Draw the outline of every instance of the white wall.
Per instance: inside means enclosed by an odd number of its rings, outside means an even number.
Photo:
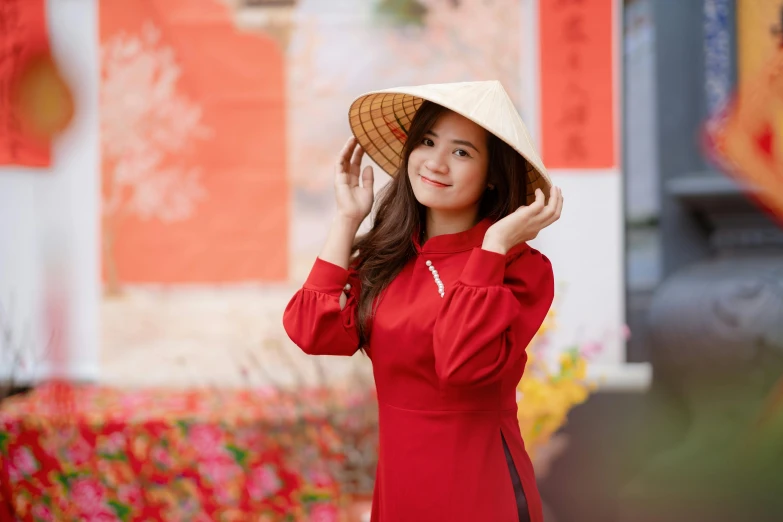
[[[0,166],[0,313],[10,311],[12,330],[28,349],[30,362],[39,364],[22,373],[22,377],[36,379],[51,374],[53,365],[30,352],[40,351],[46,343],[48,329],[45,317],[45,292],[56,287],[51,280],[63,286],[66,309],[65,344],[67,359],[64,370],[71,378],[94,379],[98,376],[100,283],[99,276],[99,130],[98,107],[99,72],[98,57],[98,15],[97,0],[47,0],[47,15],[53,52],[74,94],[76,106],[76,118],[54,145],[52,166],[47,170]],[[9,361],[0,355],[0,379],[13,372]]]

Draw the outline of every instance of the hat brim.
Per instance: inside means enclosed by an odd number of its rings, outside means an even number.
[[[391,176],[395,176],[401,163],[403,150],[412,120],[426,98],[403,92],[394,92],[386,90],[368,93],[356,98],[349,108],[349,120],[352,132],[363,149],[378,166]],[[462,111],[450,106],[442,100],[430,100],[469,119],[487,130],[509,145],[528,162],[531,168],[528,173],[527,205],[535,199],[535,190],[540,188],[548,199],[551,182],[547,173],[540,160],[532,154],[519,149],[530,147],[529,142],[523,147],[500,135]]]

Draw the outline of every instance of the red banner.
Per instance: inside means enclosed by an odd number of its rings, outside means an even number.
[[[48,55],[49,49],[45,7],[45,0],[0,0],[0,165],[7,164],[36,167],[48,166],[50,162],[50,151],[48,141],[44,139],[36,139],[25,128],[17,92],[26,68],[41,57]]]
[[[615,167],[618,163],[616,147],[615,70],[614,64],[615,32],[615,0],[539,0],[541,124],[543,161],[549,169],[598,169]]]

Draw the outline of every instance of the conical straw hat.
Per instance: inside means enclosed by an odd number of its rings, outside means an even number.
[[[534,198],[535,189],[540,188],[548,199],[551,182],[542,161],[531,143],[527,129],[508,95],[499,81],[481,81],[477,82],[446,83],[393,88],[361,94],[350,106],[349,117],[352,132],[368,155],[387,173],[394,176],[400,164],[403,147],[412,119],[424,100],[431,101],[470,119],[508,144],[529,162],[533,169],[530,173],[527,199],[528,205]]]

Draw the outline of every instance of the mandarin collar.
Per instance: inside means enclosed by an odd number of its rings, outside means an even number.
[[[492,224],[491,218],[484,218],[471,228],[462,232],[439,235],[429,239],[423,246],[420,245],[419,238],[419,227],[414,232],[412,240],[418,254],[425,253],[454,253],[473,249],[482,245],[485,233]]]

